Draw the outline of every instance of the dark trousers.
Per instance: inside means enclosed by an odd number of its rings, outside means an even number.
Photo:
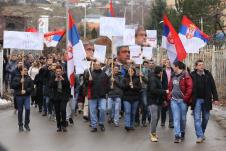
[[[40,112],[42,112],[43,102],[43,95],[39,94],[41,95],[37,95],[36,98],[37,104]]]
[[[166,121],[167,111],[170,113],[168,113],[169,115],[169,126],[173,126],[173,117],[172,113],[171,106],[166,106],[168,107],[162,107],[161,114],[161,124],[165,124]]]
[[[146,121],[148,114],[147,98],[147,90],[145,89],[141,91],[141,101],[139,103],[136,113],[135,119],[135,123],[141,124],[140,123],[140,112],[142,116],[142,124],[146,123]]]
[[[16,109],[17,111],[18,107],[16,97],[15,93],[13,96],[14,104],[14,109]]]
[[[54,100],[55,113],[56,113],[57,126],[58,128],[65,127],[66,127],[66,109],[67,101],[58,100]]]
[[[28,125],[30,122],[30,96],[16,96],[17,103],[18,107],[18,124],[19,126],[23,126],[23,109],[25,106],[25,125]]]

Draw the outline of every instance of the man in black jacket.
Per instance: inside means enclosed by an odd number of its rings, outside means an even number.
[[[121,105],[121,98],[123,94],[122,85],[122,78],[119,72],[119,69],[116,65],[113,70],[114,77],[110,79],[110,82],[111,86],[110,90],[108,94],[108,102],[109,118],[108,122],[110,123],[114,123],[114,124],[117,128],[119,125],[119,120]]]
[[[28,76],[28,72],[27,68],[20,68],[19,71],[20,71],[20,75],[16,75],[13,80],[12,83],[12,87],[14,90],[15,96],[17,101],[18,109],[18,119],[19,131],[22,132],[23,130],[23,106],[25,106],[25,123],[24,127],[25,127],[27,131],[30,131],[29,122],[30,124],[30,98],[31,92],[32,92],[34,87],[33,84],[32,79]]]
[[[210,110],[212,109],[212,103],[213,103],[217,104],[218,98],[218,96],[214,80],[211,73],[207,70],[204,68],[204,64],[202,60],[198,60],[195,64],[195,71],[192,72],[191,75],[193,82],[193,86],[192,99],[193,97],[192,104],[192,108],[194,111],[194,120],[196,133],[197,139],[196,143],[202,143],[205,139],[205,138],[204,134],[206,129],[210,114]]]
[[[70,84],[65,74],[63,74],[63,67],[59,65],[57,65],[55,71],[55,75],[52,76],[50,84],[50,89],[52,89],[53,96],[52,97],[53,102],[55,110],[57,123],[57,132],[62,132],[60,131],[67,132],[66,125],[66,106],[70,96]]]
[[[96,61],[94,64],[94,69],[91,73],[92,77],[92,79],[89,79],[88,86],[88,95],[89,103],[90,117],[92,129],[91,132],[96,132],[97,130],[97,120],[100,120],[98,121],[101,131],[105,131],[104,123],[105,121],[106,102],[106,94],[108,93],[110,85],[109,84],[109,78],[105,72],[101,69],[101,63]],[[97,109],[98,107],[99,114],[99,118],[97,118]]]
[[[161,79],[163,72],[163,68],[159,66],[156,66],[154,70],[154,73],[155,75],[151,77],[148,83],[148,104],[149,111],[151,115],[150,132],[150,140],[153,142],[157,142],[158,140],[158,138],[156,134],[156,129],[158,122],[160,114],[162,103],[163,105],[163,98],[169,91],[170,90],[165,90],[163,87]]]
[[[51,65],[53,62],[53,58],[48,58],[47,60],[47,64],[42,67],[39,72],[40,79],[42,80],[43,88],[43,116],[47,116],[47,111],[50,116],[52,113],[52,104],[50,103],[49,90],[50,73],[51,71]]]

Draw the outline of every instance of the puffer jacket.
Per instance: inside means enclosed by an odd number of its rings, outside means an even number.
[[[189,105],[191,105],[192,99],[191,101],[192,96],[192,92],[193,84],[192,79],[188,72],[184,71],[180,74],[182,74],[182,76],[179,82],[181,93],[182,91],[183,97],[184,102],[188,104]],[[168,86],[169,90],[168,100],[170,101],[172,97],[173,81],[172,82],[173,76],[178,76],[174,74],[173,74]]]

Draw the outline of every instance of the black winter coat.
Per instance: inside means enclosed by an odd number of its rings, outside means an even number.
[[[142,87],[141,86],[140,80],[138,76],[133,76],[132,78],[133,84],[133,88],[131,88],[129,84],[130,82],[130,77],[127,75],[123,80],[123,98],[122,96],[123,101],[131,101],[129,102],[139,101],[140,99],[140,91]]]
[[[205,88],[204,108],[207,110],[212,110],[212,101],[214,100],[218,100],[218,95],[215,83],[212,75],[208,70],[204,70],[205,74],[205,83],[203,83]],[[197,89],[196,85],[197,81],[197,77],[198,75],[196,70],[192,72],[191,75],[193,82],[192,100],[192,109],[194,109],[196,102],[197,96],[196,98],[197,94],[196,95]]]
[[[40,97],[43,96],[43,79],[42,81],[41,77],[39,73],[35,76],[34,83],[36,86],[36,96]]]
[[[152,76],[148,83],[148,105],[152,105],[153,104],[158,105],[162,105],[163,101],[163,98],[166,94],[166,92],[163,87],[162,84],[160,77],[156,76]]]
[[[39,70],[39,75],[40,73],[39,77],[40,75],[40,80],[42,80],[43,88],[43,94],[44,96],[48,96],[48,98],[50,93],[49,90],[49,83],[51,79],[51,75],[50,74],[51,72],[48,68],[48,66],[45,66]]]
[[[24,76],[24,89],[26,92],[25,94],[21,94],[22,89],[22,85],[21,80],[22,76],[20,75],[16,75],[13,80],[12,83],[12,87],[14,90],[14,94],[17,96],[27,96],[31,95],[32,92],[34,87],[33,83],[31,78],[27,75]]]
[[[49,87],[50,86],[49,88],[53,90],[53,95],[51,99],[53,100],[53,102],[59,101],[63,101],[67,102],[69,99],[71,91],[70,92],[71,88],[70,90],[70,84],[66,75],[63,75],[64,80],[62,80],[62,92],[58,92],[58,81],[55,81],[55,77],[56,78],[54,75],[51,79],[49,85],[50,83]]]
[[[114,78],[115,81],[114,82],[113,89],[110,88],[110,90],[108,94],[109,97],[120,97],[120,99],[123,95],[123,92],[122,87],[123,89],[123,85],[122,81],[123,83],[123,77],[122,79],[121,75],[118,75],[114,76]],[[112,85],[111,78],[109,80],[110,85]]]
[[[109,80],[109,78],[106,73],[102,70],[95,70],[91,72],[92,78],[93,78],[91,82],[90,80],[90,85],[88,87],[88,91],[91,91],[89,92],[88,93],[88,98],[91,99],[96,99],[105,98],[107,93],[109,92],[110,85]]]

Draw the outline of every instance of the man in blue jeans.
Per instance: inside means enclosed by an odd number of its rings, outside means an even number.
[[[24,126],[27,131],[30,131],[29,122],[30,124],[30,96],[33,89],[33,84],[32,80],[28,75],[28,69],[24,67],[19,69],[20,73],[20,74],[15,76],[12,82],[12,87],[14,90],[15,96],[17,101],[18,109],[18,120],[19,130],[20,132],[24,131],[23,126],[23,109],[25,106],[25,119]]]
[[[118,66],[114,66],[113,71],[113,78],[112,76],[109,82],[111,85],[110,90],[108,94],[108,106],[109,116],[108,123],[114,123],[115,127],[118,127],[119,125],[119,119],[121,107],[121,98],[123,94],[122,85],[122,78],[119,72],[119,68]]]
[[[210,110],[212,109],[212,102],[217,105],[218,96],[214,80],[211,73],[207,70],[204,68],[204,64],[202,60],[198,60],[195,64],[195,70],[191,74],[193,82],[193,93],[192,108],[194,111],[194,120],[195,128],[197,139],[196,143],[202,143],[205,139],[205,132],[209,118],[210,114]]]
[[[184,140],[185,136],[186,118],[188,107],[188,106],[190,103],[190,101],[192,93],[192,81],[191,77],[185,69],[186,68],[184,63],[178,61],[174,63],[174,68],[173,68],[175,73],[172,77],[171,82],[170,80],[169,86],[171,105],[173,116],[174,124],[175,138],[174,143],[179,143]]]
[[[99,123],[99,128],[100,126],[101,131],[105,131],[104,123],[105,121],[106,102],[106,95],[108,92],[110,86],[109,85],[109,78],[105,72],[101,69],[101,63],[96,61],[94,64],[94,69],[91,73],[91,76],[88,83],[88,93],[89,105],[90,117],[91,125],[92,129],[91,132],[96,132],[97,130],[97,123]],[[100,118],[97,118],[97,111],[98,109],[99,117]]]

